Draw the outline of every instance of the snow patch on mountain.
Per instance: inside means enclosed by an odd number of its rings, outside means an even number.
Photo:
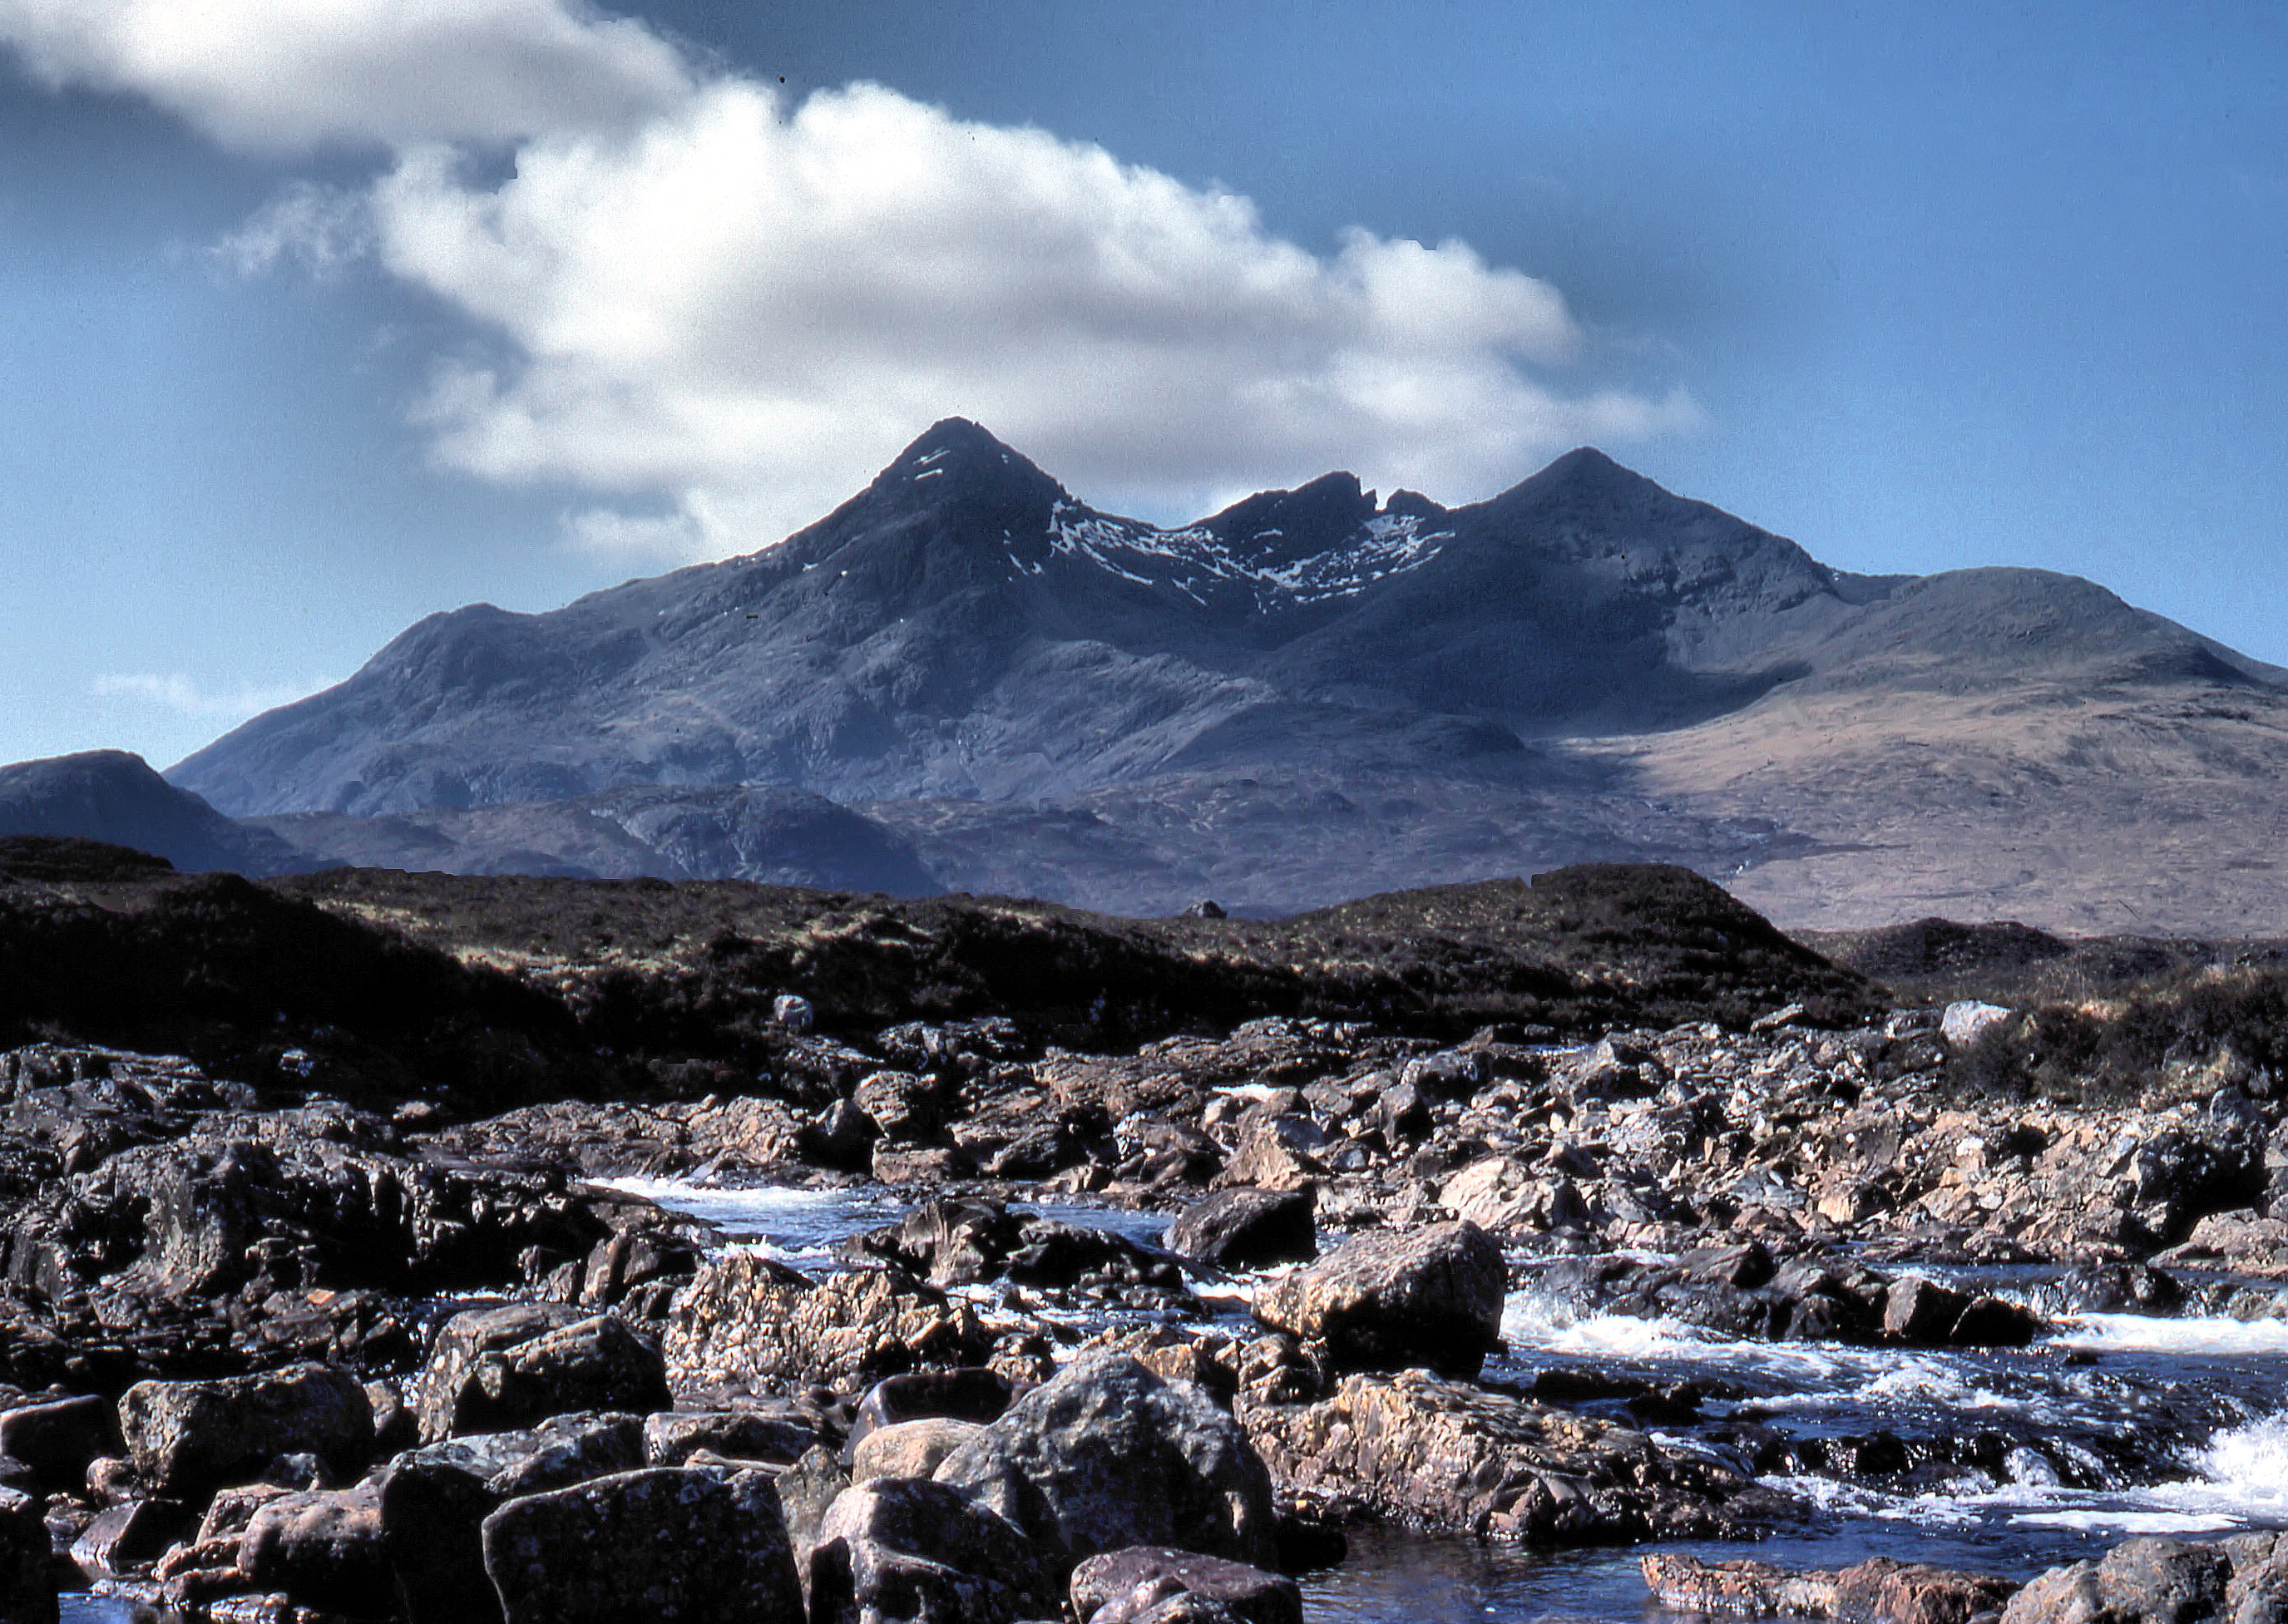
[[[1136,520],[1108,517],[1061,500],[1052,510],[1048,539],[1053,552],[1082,558],[1138,585],[1167,585],[1202,603],[1204,583],[1239,583],[1299,606],[1355,595],[1375,582],[1427,563],[1455,534],[1451,528],[1435,528],[1419,513],[1381,513],[1370,518],[1340,544],[1274,566],[1251,563],[1204,526],[1166,530]],[[1276,539],[1280,530],[1259,531],[1253,540]]]

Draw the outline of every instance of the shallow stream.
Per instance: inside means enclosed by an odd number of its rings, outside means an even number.
[[[1784,1434],[1799,1455],[1809,1443],[1878,1470],[1765,1472],[1763,1481],[1801,1499],[1803,1522],[1757,1544],[1670,1546],[1714,1558],[1748,1555],[1789,1566],[1834,1568],[1879,1555],[2023,1578],[2144,1532],[2212,1538],[2252,1527],[2288,1527],[2288,1320],[2085,1315],[2022,1351],[1939,1352],[1726,1341],[1680,1322],[1579,1316],[1531,1287],[1529,1266],[1504,1315],[1509,1352],[1488,1362],[1483,1380],[1529,1389],[1546,1371],[1578,1372],[1669,1390],[1692,1382],[1706,1394],[1666,1423],[1640,1422],[1661,1441],[1746,1464],[1754,1440]],[[1349,1561],[1306,1582],[1307,1617],[1315,1624],[1577,1624],[1679,1620],[1649,1600],[1637,1565],[1643,1549],[1538,1553],[1378,1529],[1355,1534]],[[824,1269],[840,1237],[895,1220],[912,1200],[886,1190],[726,1189],[632,1178],[619,1186],[719,1224],[728,1244],[760,1248],[800,1269]],[[1166,1217],[1062,1202],[1021,1208],[1156,1243]],[[96,1601],[67,1598],[65,1620],[116,1624],[130,1615]],[[1208,1298],[1212,1310],[1243,1315],[1249,1282]],[[1881,1470],[1883,1452],[1906,1463]],[[1632,1419],[1617,1397],[1609,1413]]]
[[[1807,1438],[1852,1440],[1887,1432],[1911,1454],[1983,1454],[2001,1470],[1952,1467],[1945,1482],[1918,1482],[1912,1470],[1879,1485],[1820,1474],[1766,1477],[1805,1501],[1805,1524],[1753,1546],[1675,1546],[1712,1557],[1747,1555],[1787,1565],[1835,1568],[1875,1554],[2020,1576],[2101,1551],[2138,1532],[2213,1537],[2251,1527],[2288,1526],[2288,1321],[2090,1314],[2023,1351],[1935,1352],[1729,1342],[1678,1323],[1609,1316],[1577,1319],[1529,1287],[1512,1294],[1503,1325],[1511,1352],[1489,1362],[1484,1379],[1529,1387],[1544,1370],[1585,1370],[1667,1386],[1694,1382],[1741,1397],[1702,1400],[1696,1422],[1649,1428],[1663,1441],[1739,1457],[1735,1438],[1744,1423]],[[1352,1624],[1506,1624],[1531,1620],[1656,1620],[1678,1617],[1650,1603],[1637,1565],[1641,1549],[1539,1554],[1386,1530],[1355,1536],[1351,1559],[1305,1585],[1308,1617]],[[798,1267],[822,1268],[841,1235],[894,1220],[912,1200],[887,1191],[727,1190],[631,1180],[624,1186],[717,1223],[734,1243],[759,1246]],[[1025,1208],[1157,1242],[1166,1217],[1072,1203]],[[1244,1294],[1219,1295],[1211,1304],[1240,1311]]]

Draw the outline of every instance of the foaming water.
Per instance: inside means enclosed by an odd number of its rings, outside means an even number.
[[[2202,1539],[2251,1527],[2288,1526],[2288,1321],[2091,1314],[2024,1350],[1913,1350],[1737,1340],[1680,1320],[1581,1313],[1561,1298],[1527,1288],[1507,1297],[1501,1328],[1510,1351],[1488,1366],[1489,1380],[1529,1386],[1543,1371],[1568,1367],[1641,1381],[1657,1393],[1702,1389],[1680,1417],[1662,1414],[1658,1441],[1753,1470],[1759,1439],[1774,1434],[1836,1452],[1785,1454],[1791,1474],[1762,1478],[1804,1502],[1806,1522],[1749,1548],[1711,1544],[1678,1547],[1713,1559],[1748,1554],[1784,1565],[1832,1569],[1879,1555],[2022,1577],[2149,1532]],[[1674,1620],[1648,1598],[1634,1551],[1529,1553],[1386,1530],[1359,1533],[1351,1560],[1305,1585],[1308,1617],[1334,1624],[1481,1624],[1489,1620],[1574,1624]],[[728,1244],[759,1248],[805,1269],[827,1267],[842,1236],[894,1221],[915,1198],[870,1185],[823,1190],[738,1189],[631,1177],[615,1185],[719,1224]],[[1157,1243],[1166,1221],[1160,1216],[1067,1202],[1019,1208]],[[1855,1477],[1835,1465],[1884,1434],[1908,1450],[1912,1469]],[[1209,1312],[1240,1321],[1266,1276],[1200,1286]],[[1084,1332],[1104,1316],[1084,1306],[1056,1311]],[[1588,1408],[1636,1425],[1622,1396]],[[2000,1442],[1981,1453],[1958,1447],[1971,1436]],[[980,1312],[993,1312],[992,1292],[978,1287]]]
[[[1833,1481],[1791,1477],[1768,1479],[1831,1512],[1940,1529],[1961,1530],[2001,1525],[2066,1531],[2115,1539],[2141,1534],[2218,1535],[2252,1528],[2288,1526],[2288,1415],[2275,1414],[2220,1431],[2190,1455],[2191,1475],[2180,1480],[2101,1489],[2077,1489],[2054,1484],[2004,1484],[1982,1492],[1899,1495]]]
[[[2145,1351],[2165,1353],[2228,1355],[2288,1355],[2288,1319],[2270,1318],[2245,1320],[2216,1316],[2171,1318],[2112,1313],[2091,1313],[2076,1317],[2063,1332],[2050,1340],[2053,1346],[2098,1351]]]
[[[832,1244],[848,1234],[892,1222],[911,1204],[879,1186],[809,1189],[768,1186],[735,1188],[631,1176],[600,1182],[717,1224],[726,1239],[798,1267],[818,1267],[830,1261]]]
[[[833,1244],[852,1233],[893,1223],[917,1203],[914,1195],[872,1184],[817,1189],[770,1186],[723,1186],[630,1176],[600,1182],[717,1224],[728,1241],[759,1250],[799,1268],[817,1269],[831,1262]],[[1145,1244],[1159,1245],[1169,1221],[1166,1216],[1076,1202],[1014,1202],[1010,1211],[1048,1216],[1068,1224],[1108,1231]]]

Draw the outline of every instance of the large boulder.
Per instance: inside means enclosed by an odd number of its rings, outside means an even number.
[[[195,1501],[229,1483],[258,1475],[278,1455],[314,1454],[338,1474],[362,1469],[373,1449],[373,1421],[369,1399],[362,1385],[346,1371],[304,1363],[276,1372],[208,1381],[140,1382],[129,1389],[119,1403],[120,1427],[140,1479],[155,1493]]]
[[[658,1467],[510,1501],[486,1518],[482,1530],[485,1566],[508,1624],[804,1624],[804,1607],[776,1496],[767,1475],[755,1471]]]
[[[1043,1216],[1011,1212],[999,1203],[978,1199],[939,1197],[918,1203],[899,1223],[846,1237],[837,1249],[846,1260],[862,1266],[886,1263],[941,1287],[1003,1278],[1021,1285],[1053,1287],[1098,1284],[1147,1285],[1180,1290],[1183,1272],[1178,1262],[1114,1232],[1068,1224]]]
[[[1074,1571],[1068,1591],[1073,1612],[1082,1624],[1115,1624],[1140,1618],[1180,1594],[1222,1608],[1241,1624],[1304,1624],[1300,1589],[1293,1579],[1251,1565],[1163,1547],[1132,1547],[1090,1558]]]
[[[1287,1276],[1259,1300],[1255,1317],[1268,1326],[1324,1346],[1331,1367],[1339,1371],[1389,1370],[1423,1365],[1447,1375],[1475,1377],[1487,1352],[1498,1347],[1507,1277],[1499,1248],[1483,1231],[1469,1222],[1450,1222],[1402,1232],[1358,1236],[1331,1255]]]
[[[411,1624],[452,1624],[499,1618],[497,1603],[485,1573],[481,1530],[485,1518],[508,1500],[640,1469],[647,1463],[644,1422],[632,1414],[585,1414],[554,1418],[530,1430],[465,1436],[404,1453],[391,1462],[378,1477],[377,1495],[383,1549],[395,1578],[401,1611]]]
[[[1196,1384],[1167,1382],[1131,1357],[1109,1352],[1082,1355],[1051,1381],[1028,1393],[940,1465],[935,1478],[970,1493],[1029,1534],[1059,1577],[1087,1557],[1134,1545],[1169,1545],[1266,1566],[1274,1559],[1274,1517],[1269,1475],[1237,1424]]]
[[[389,1596],[393,1577],[383,1545],[377,1485],[369,1478],[346,1490],[290,1493],[268,1501],[255,1512],[240,1541],[237,1565],[257,1590],[287,1594],[298,1604],[358,1615],[372,1612],[377,1599]]]
[[[668,1372],[679,1390],[726,1387],[779,1391],[820,1384],[845,1391],[866,1388],[885,1377],[910,1371],[982,1365],[992,1351],[992,1339],[969,1306],[893,1271],[864,1270],[838,1273],[815,1283],[757,1254],[735,1253],[710,1258],[674,1301],[663,1339]]]
[[[672,1402],[660,1351],[615,1314],[585,1315],[564,1304],[521,1303],[457,1314],[446,1323],[427,1363],[406,1395],[426,1443],[459,1434],[520,1429],[554,1415],[584,1411],[623,1411],[641,1414],[665,1409]]]
[[[1290,1262],[1308,1262],[1317,1256],[1313,1195],[1307,1190],[1272,1190],[1243,1187],[1221,1190],[1192,1205],[1176,1218],[1166,1234],[1169,1249],[1195,1261],[1225,1270],[1259,1269]]]
[[[1415,1369],[1391,1374],[1354,1374],[1322,1402],[1304,1405],[1246,1404],[1241,1412],[1248,1436],[1282,1486],[1304,1494],[1348,1498],[1385,1520],[1428,1531],[1537,1544],[1610,1544],[1652,1539],[1759,1537],[1794,1503],[1703,1455],[1663,1448],[1642,1432]]]
[[[836,1499],[820,1526],[809,1556],[811,1624],[1008,1624],[1054,1612],[1053,1590],[1024,1533],[955,1487],[926,1479],[885,1478],[849,1488]]]

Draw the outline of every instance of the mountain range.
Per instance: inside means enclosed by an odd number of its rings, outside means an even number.
[[[2288,748],[2288,676],[2069,575],[2003,568],[1879,578],[1831,570],[1794,543],[1578,449],[1490,501],[1455,509],[1335,473],[1172,529],[1094,511],[978,425],[951,419],[929,430],[848,503],[775,548],[607,590],[541,615],[472,606],[417,622],[338,686],[257,717],[167,771],[173,791],[245,843],[228,866],[259,871],[339,863],[492,872],[744,877],[899,891],[994,891],[1153,914],[1207,896],[1248,912],[1287,911],[1375,891],[1618,857],[1689,863],[1788,925],[1867,925],[1935,911],[2093,931],[2276,931],[2288,875],[2274,867]],[[0,832],[38,796],[0,771]]]

